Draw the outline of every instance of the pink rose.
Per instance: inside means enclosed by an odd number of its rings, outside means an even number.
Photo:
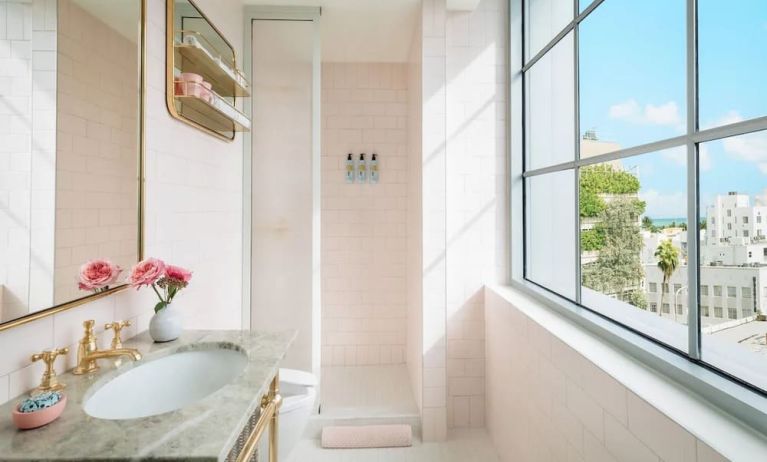
[[[80,290],[99,290],[115,283],[122,270],[119,266],[114,264],[107,260],[103,259],[95,259],[87,262],[81,266],[79,274],[79,281],[78,286]]]
[[[165,271],[165,276],[169,279],[181,283],[186,284],[190,281],[192,276],[192,272],[184,268],[177,266],[171,265],[167,265]]]
[[[165,263],[161,260],[154,258],[149,258],[140,262],[133,267],[129,280],[130,283],[133,287],[138,288],[142,286],[148,286],[153,284],[164,275],[166,268]]]

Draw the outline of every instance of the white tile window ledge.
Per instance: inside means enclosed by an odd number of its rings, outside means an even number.
[[[513,282],[511,286],[491,286],[487,288],[506,301],[615,379],[632,392],[649,403],[698,439],[729,459],[735,461],[762,460],[767,452],[767,398],[684,358],[651,341],[530,283]]]

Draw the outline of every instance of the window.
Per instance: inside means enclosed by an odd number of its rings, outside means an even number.
[[[738,337],[715,327],[731,316],[729,304],[745,307],[737,298],[754,299],[750,287],[763,277],[743,239],[761,235],[760,229],[750,229],[751,217],[762,223],[758,201],[767,186],[767,152],[767,118],[767,88],[761,77],[767,74],[767,62],[759,52],[767,48],[767,10],[754,2],[737,2],[737,6],[724,8],[715,0],[612,0],[597,2],[582,0],[523,0],[523,55],[518,100],[524,100],[514,126],[519,123],[521,152],[512,152],[522,165],[524,182],[524,252],[513,252],[513,265],[519,265],[518,253],[524,255],[524,278],[580,306],[600,314],[643,335],[762,390],[767,390],[767,351],[735,341]],[[713,285],[713,297],[721,297],[726,286],[728,300],[713,298],[711,306],[690,302],[691,294],[708,297]],[[683,231],[690,223],[702,231],[688,235]],[[687,6],[697,5],[697,15],[688,15]],[[707,318],[705,323],[689,322],[699,315]],[[688,17],[697,21],[696,27],[687,27]]]
[[[728,308],[728,318],[731,319],[737,319],[737,310],[734,308]]]
[[[720,306],[715,306],[714,309],[714,316],[717,318],[723,318],[723,308]]]

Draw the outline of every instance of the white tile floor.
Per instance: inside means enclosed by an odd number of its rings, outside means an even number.
[[[302,440],[294,449],[288,458],[288,462],[498,462],[498,458],[494,448],[485,430],[481,429],[451,431],[446,442],[431,442],[425,443],[416,439],[412,447],[404,448],[362,449],[324,449],[320,447],[318,440],[310,439]]]

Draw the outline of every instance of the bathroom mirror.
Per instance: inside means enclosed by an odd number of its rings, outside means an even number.
[[[0,0],[0,199],[0,331],[124,289],[122,279],[142,255],[142,215],[144,14],[144,0]],[[124,269],[120,277],[98,287],[78,287],[80,267],[87,261],[103,258]]]
[[[190,0],[166,0],[167,31],[166,48],[168,58],[166,74],[167,86],[166,90],[168,110],[172,116],[220,139],[230,141],[234,139],[236,132],[249,131],[251,122],[237,107],[238,98],[250,96],[250,86],[238,67],[233,47],[197,6]]]

